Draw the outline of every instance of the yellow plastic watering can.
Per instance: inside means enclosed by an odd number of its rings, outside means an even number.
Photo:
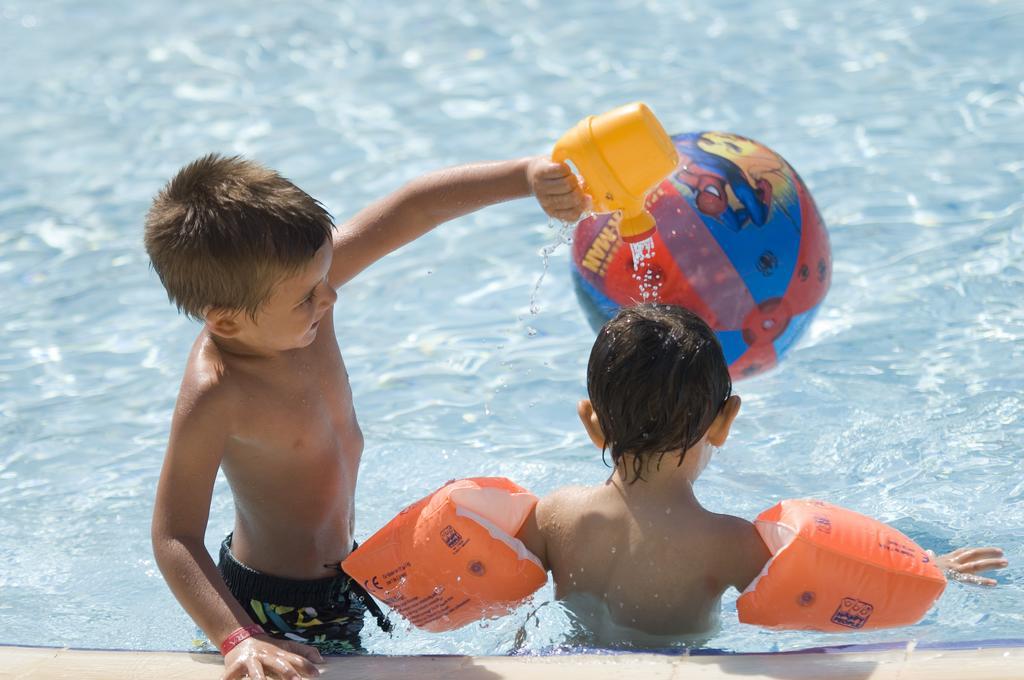
[[[680,158],[670,138],[658,120],[644,103],[635,102],[596,116],[588,116],[567,132],[554,146],[551,156],[555,162],[571,161],[583,179],[585,192],[590,194],[595,212],[622,212],[619,232],[624,241],[632,243],[643,241],[653,236],[655,225],[654,217],[644,209],[645,196],[679,165]]]

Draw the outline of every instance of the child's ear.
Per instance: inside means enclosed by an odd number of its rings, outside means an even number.
[[[603,450],[605,446],[606,439],[591,402],[588,398],[578,401],[577,408],[577,412],[584,427],[595,446]]]
[[[726,400],[708,431],[708,441],[712,446],[720,447],[724,444],[729,434],[731,426],[740,410],[741,404],[741,398],[737,395],[732,395]]]
[[[236,336],[239,332],[241,327],[237,317],[238,313],[237,310],[229,310],[222,308],[213,307],[205,309],[204,316],[205,323],[211,332],[221,337],[228,338]]]

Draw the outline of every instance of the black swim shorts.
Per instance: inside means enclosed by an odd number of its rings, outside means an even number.
[[[228,534],[221,545],[218,568],[229,589],[250,615],[272,637],[291,640],[316,647],[322,654],[343,654],[364,653],[360,639],[364,613],[369,610],[383,630],[390,631],[390,624],[376,603],[361,585],[339,570],[338,575],[314,580],[294,580],[265,575],[236,560],[230,549],[232,535]]]

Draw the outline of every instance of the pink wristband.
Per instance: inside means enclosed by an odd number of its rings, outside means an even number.
[[[264,631],[260,625],[252,624],[247,626],[238,628],[228,635],[220,645],[220,653],[225,656],[240,643],[245,640],[256,635],[264,634]]]

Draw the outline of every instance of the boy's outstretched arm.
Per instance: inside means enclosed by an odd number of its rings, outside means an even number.
[[[1007,567],[1009,562],[1003,558],[1003,551],[996,547],[986,547],[982,548],[960,548],[946,554],[935,557],[935,563],[944,572],[948,579],[975,585],[994,586],[998,583],[992,578],[978,576],[980,572],[990,571]]]
[[[370,204],[337,229],[334,238],[334,256],[328,277],[332,286],[339,287],[377,260],[443,223],[493,204],[534,194],[546,214],[564,221],[576,221],[585,209],[586,199],[575,176],[566,164],[553,162],[548,157],[538,156],[506,161],[471,164],[435,171],[418,177],[391,194]]]

